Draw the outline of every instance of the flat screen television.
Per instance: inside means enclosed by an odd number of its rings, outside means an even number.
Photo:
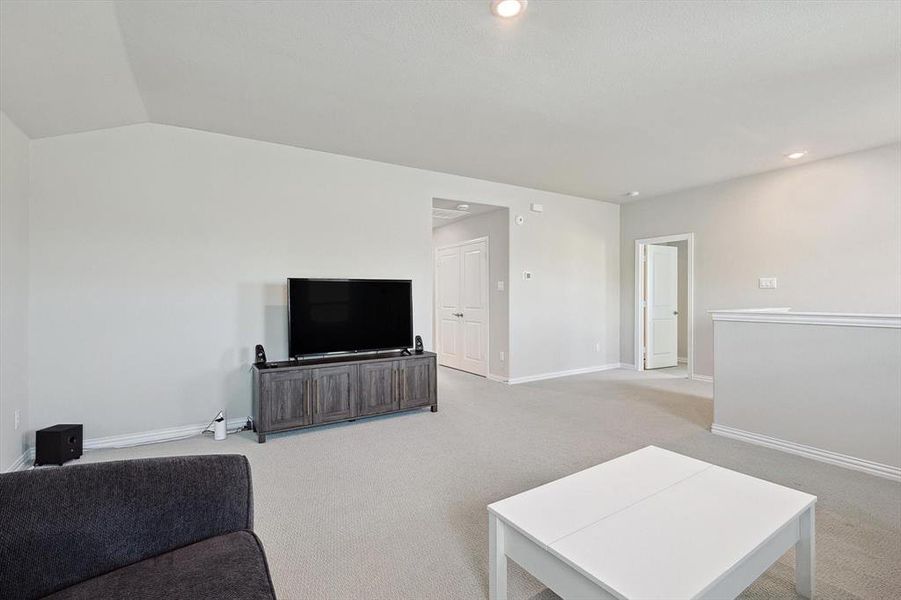
[[[288,291],[289,357],[344,352],[353,352],[404,349],[413,346],[412,313],[412,280],[326,279],[310,279],[288,278]]]

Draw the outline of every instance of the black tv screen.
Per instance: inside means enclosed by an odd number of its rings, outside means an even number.
[[[288,278],[288,291],[289,353],[291,357],[338,352],[367,351],[409,348],[413,344],[412,317],[412,282],[407,280],[317,279]]]

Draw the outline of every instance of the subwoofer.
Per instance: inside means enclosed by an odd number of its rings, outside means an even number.
[[[35,466],[50,464],[61,465],[70,460],[80,458],[83,451],[83,424],[59,424],[36,431],[36,449]]]

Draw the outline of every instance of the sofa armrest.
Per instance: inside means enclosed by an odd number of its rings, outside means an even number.
[[[132,460],[38,469],[0,475],[0,561],[0,590],[5,597],[24,598],[40,597],[84,580],[210,537],[244,529],[252,529],[252,487],[249,463],[243,455],[211,455]]]

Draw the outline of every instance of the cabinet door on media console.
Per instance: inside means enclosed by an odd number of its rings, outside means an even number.
[[[357,375],[357,365],[316,368],[312,372],[312,389],[313,423],[322,423],[356,417]]]
[[[400,371],[399,379],[400,383],[399,390],[400,408],[409,408],[433,404],[433,393],[435,381],[435,362],[431,359],[425,358],[400,361],[396,364]]]
[[[372,415],[399,409],[397,390],[398,386],[397,381],[398,375],[397,364],[393,361],[359,364],[359,384],[357,393],[359,400],[358,410],[360,415]]]
[[[265,431],[270,431],[312,424],[311,387],[311,375],[309,371],[294,370],[280,373],[274,372],[262,374],[261,417]]]

